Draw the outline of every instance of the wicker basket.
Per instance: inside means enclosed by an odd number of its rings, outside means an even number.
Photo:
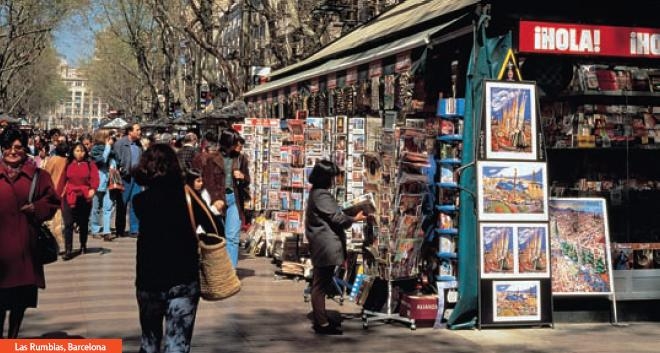
[[[241,283],[236,274],[232,266],[226,247],[225,239],[215,234],[208,233],[199,235],[200,263],[200,277],[201,297],[206,300],[213,301],[225,299],[239,292],[241,288]]]

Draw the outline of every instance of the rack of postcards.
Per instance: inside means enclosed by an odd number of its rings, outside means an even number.
[[[250,186],[250,191],[251,201],[248,208],[258,212],[268,209],[269,172],[270,168],[270,146],[271,130],[278,128],[279,122],[277,119],[268,119],[246,118],[241,133],[246,141],[243,151],[249,158],[249,168],[252,179]]]
[[[363,327],[367,328],[370,322],[379,321],[397,321],[410,324],[411,330],[416,328],[415,319],[402,316],[394,311],[394,290],[395,282],[415,278],[419,273],[419,263],[422,245],[424,241],[422,205],[429,190],[428,181],[429,155],[426,146],[427,135],[425,129],[413,127],[403,127],[394,131],[394,136],[385,128],[381,144],[381,154],[384,156],[389,154],[393,145],[390,141],[398,141],[393,154],[390,154],[396,162],[396,174],[392,172],[393,163],[383,161],[383,174],[387,173],[390,178],[394,176],[392,192],[387,195],[394,204],[393,211],[382,209],[383,201],[381,201],[381,227],[389,224],[389,232],[384,232],[378,237],[379,277],[386,282],[386,291],[384,301],[376,305],[364,303],[362,313]]]

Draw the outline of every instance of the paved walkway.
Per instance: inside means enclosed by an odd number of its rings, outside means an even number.
[[[345,316],[343,336],[320,336],[313,333],[308,317],[311,310],[309,304],[303,302],[302,293],[305,283],[274,278],[274,268],[267,258],[242,257],[239,266],[244,288],[238,295],[221,302],[201,302],[194,332],[192,352],[349,352],[353,353],[362,352],[528,352],[532,353],[579,352],[660,352],[660,323],[637,323],[622,327],[614,327],[607,324],[557,324],[554,329],[524,329],[451,331],[443,329],[418,328],[415,332],[400,324],[370,324],[369,330],[363,330],[358,307],[348,301],[342,306],[329,301],[329,309],[335,314]],[[135,239],[120,239],[110,243],[90,238],[90,254],[82,255],[66,263],[59,261],[46,268],[47,289],[40,292],[38,309],[28,309],[20,337],[45,337],[124,338],[124,352],[138,352],[140,331],[134,289]]]

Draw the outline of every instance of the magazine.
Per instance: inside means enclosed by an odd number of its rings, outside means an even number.
[[[371,193],[367,193],[354,198],[350,201],[345,202],[342,207],[344,213],[350,216],[355,216],[361,211],[366,215],[370,215],[376,213],[376,206],[373,195]]]

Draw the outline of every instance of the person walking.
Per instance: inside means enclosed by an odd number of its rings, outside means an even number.
[[[59,195],[63,195],[61,204],[64,223],[65,254],[62,259],[66,261],[73,258],[73,237],[74,223],[78,225],[79,238],[80,244],[80,253],[84,255],[87,251],[87,240],[89,231],[88,227],[89,223],[92,200],[99,185],[99,173],[95,163],[93,163],[89,160],[88,153],[84,145],[80,141],[73,146],[64,175],[60,180],[57,189]]]
[[[245,218],[245,213],[243,201],[243,197],[240,196],[242,191],[246,190],[249,186],[250,181],[247,163],[244,163],[246,157],[240,152],[242,148],[242,139],[239,133],[232,129],[225,129],[221,135],[220,142],[224,160],[224,165],[226,172],[225,187],[226,191],[225,232],[227,243],[227,247],[233,267],[236,269],[238,261],[238,254],[240,238],[240,231]]]
[[[175,152],[170,146],[163,144],[153,144],[142,156],[138,166],[133,171],[134,180],[146,189],[134,197],[135,212],[139,222],[140,235],[137,240],[136,291],[141,329],[141,353],[152,353],[161,352],[161,341],[164,337],[164,352],[189,352],[200,293],[199,280],[199,260],[197,240],[192,228],[184,188],[184,176]],[[194,209],[194,216],[204,229],[212,229],[211,221],[198,209]],[[163,319],[165,323],[165,333],[163,336]]]
[[[124,181],[124,188],[121,198],[116,198],[116,213],[115,222],[116,234],[119,238],[125,236],[126,224],[126,214],[127,208],[130,208],[129,219],[129,233],[131,237],[137,237],[139,224],[132,205],[132,200],[141,190],[140,186],[134,181],[131,175],[131,170],[139,163],[143,150],[140,140],[141,136],[141,129],[139,124],[132,124],[126,130],[126,135],[117,140],[114,146],[114,153],[117,160],[117,165]]]
[[[55,146],[55,152],[48,159],[44,168],[50,175],[53,185],[55,186],[59,185],[61,179],[64,174],[67,164],[67,157],[69,153],[69,147],[67,143],[63,142],[58,142]],[[65,247],[63,231],[63,222],[61,209],[58,209],[54,217],[49,221],[49,228],[58,242],[58,245],[62,253]]]
[[[339,169],[333,162],[322,160],[315,164],[309,178],[309,182],[312,186],[309,196],[305,216],[305,235],[309,243],[313,268],[313,274],[311,296],[314,320],[313,329],[317,334],[341,335],[340,324],[329,320],[326,312],[325,303],[326,289],[333,287],[332,281],[336,266],[342,265],[346,258],[346,238],[345,229],[351,227],[352,223],[368,219],[361,211],[354,217],[344,214],[329,189],[332,187],[334,179],[339,173]]]
[[[208,199],[205,200],[211,209],[215,211],[218,219],[215,223],[224,224],[224,207],[226,203],[225,186],[225,177],[224,164],[218,141],[217,135],[211,132],[206,136],[210,137],[206,143],[206,147],[198,152],[194,157],[192,163],[192,167],[186,172],[192,178],[190,171],[194,173],[199,173],[199,176],[203,183]]]
[[[189,132],[184,136],[183,141],[183,146],[177,151],[177,155],[184,171],[192,167],[192,161],[194,157],[198,152],[197,143],[198,139],[195,133]]]
[[[90,152],[90,156],[92,160],[96,165],[99,171],[99,185],[94,196],[92,204],[91,220],[90,222],[92,235],[100,234],[105,241],[110,241],[112,240],[110,223],[113,205],[108,188],[109,174],[110,169],[116,167],[116,163],[114,158],[114,154],[112,150],[113,142],[112,138],[107,130],[97,130],[94,136],[94,144]]]
[[[23,319],[25,311],[28,307],[36,308],[37,304],[38,288],[45,288],[45,279],[43,266],[35,256],[36,232],[32,224],[39,224],[53,217],[60,203],[48,172],[39,169],[31,163],[27,163],[27,138],[17,129],[9,128],[0,133],[0,148],[2,152],[2,159],[0,163],[0,221],[0,338],[4,338],[4,323],[9,310],[8,338],[17,338]],[[33,198],[29,201],[29,194],[33,178],[37,177]]]

